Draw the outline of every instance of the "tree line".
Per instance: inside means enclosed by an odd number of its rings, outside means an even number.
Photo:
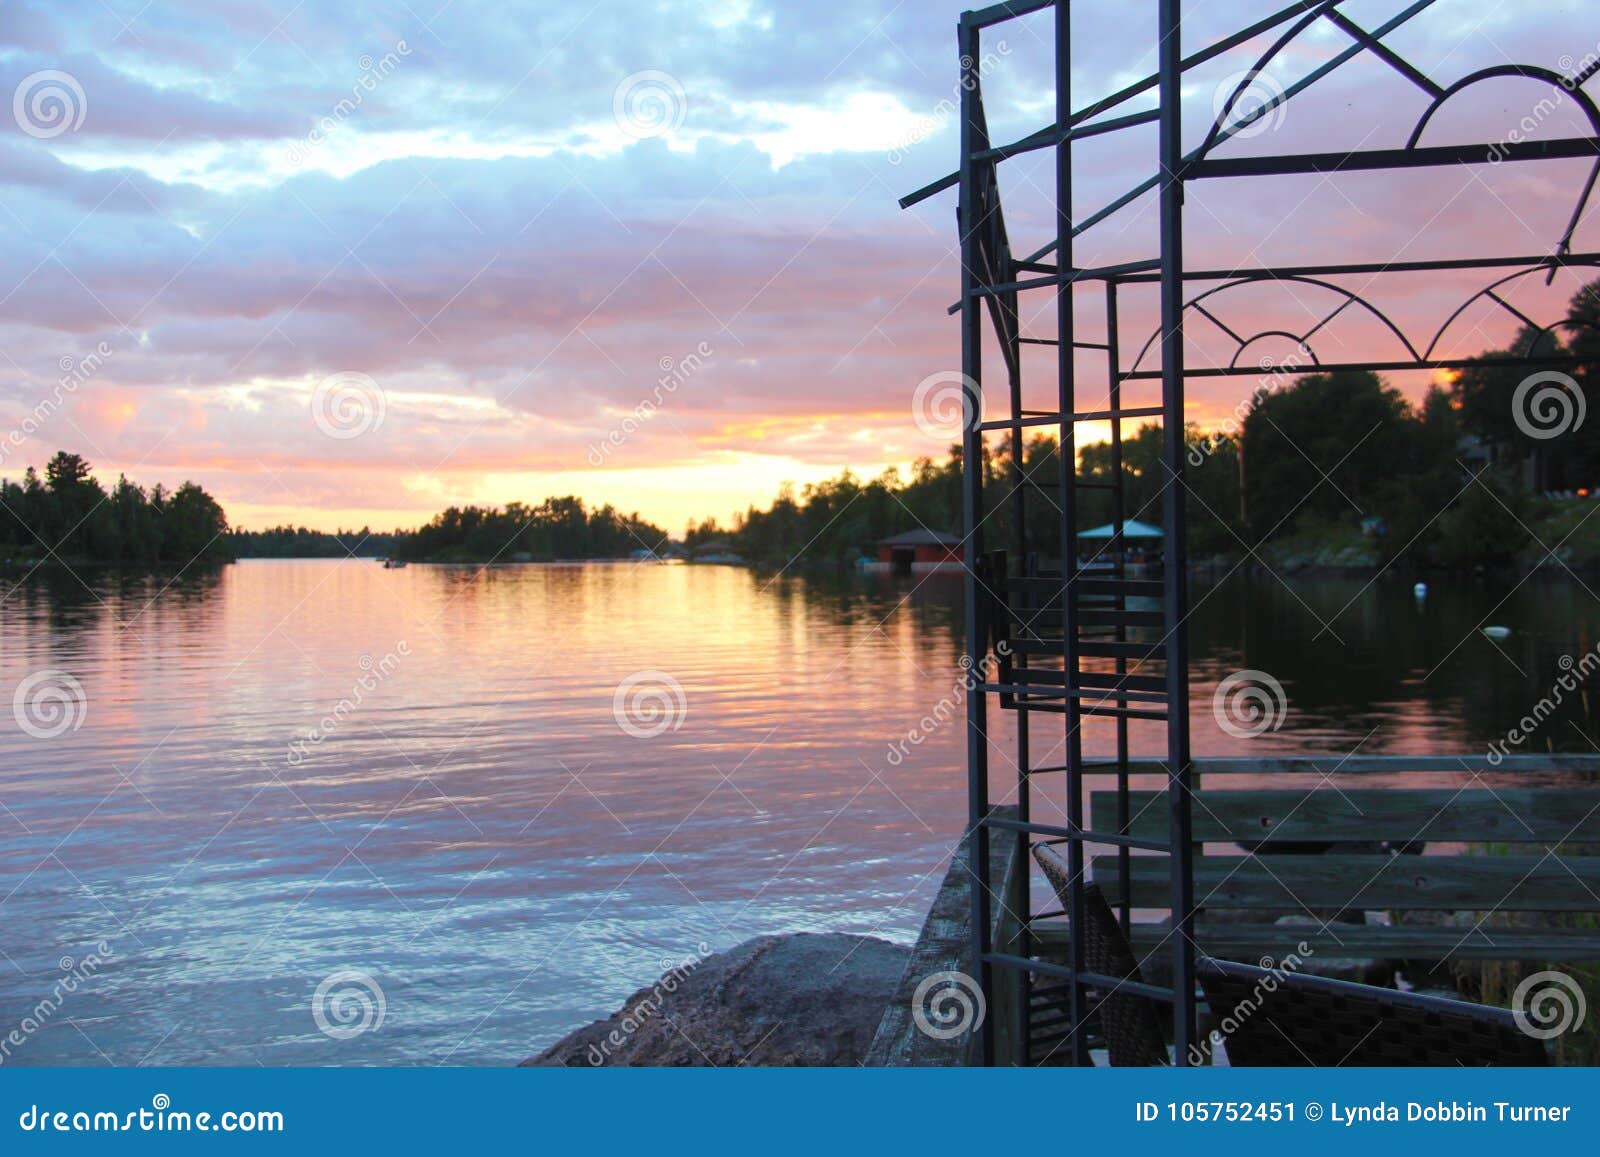
[[[148,566],[225,561],[232,557],[226,516],[221,506],[201,487],[188,480],[171,491],[158,484],[148,490],[121,475],[109,491],[92,475],[90,464],[80,455],[62,451],[50,459],[42,476],[30,466],[19,481],[0,479],[0,561],[27,564],[43,561]]]
[[[330,532],[286,524],[261,530],[233,529],[229,535],[234,557],[278,559],[300,558],[385,557],[391,554],[402,532],[375,532],[366,527],[359,530],[338,530]]]
[[[670,537],[660,527],[607,505],[591,509],[573,496],[549,498],[536,505],[514,502],[504,507],[451,507],[412,531],[374,532],[367,528],[329,532],[287,525],[258,530],[231,529],[222,506],[199,485],[187,481],[171,491],[159,484],[148,490],[122,475],[109,491],[93,476],[90,463],[78,454],[60,450],[48,461],[42,474],[30,466],[19,481],[0,479],[0,564],[29,565],[40,562],[74,565],[166,566],[225,562],[240,558],[390,557],[413,561],[482,562],[626,557],[644,550],[666,553]]]
[[[1600,567],[1600,520],[1588,519],[1587,491],[1600,488],[1600,419],[1583,420],[1600,375],[1600,286],[1597,280],[1575,295],[1563,324],[1547,332],[1524,328],[1507,349],[1488,352],[1414,404],[1372,372],[1268,373],[1257,385],[1234,428],[1216,432],[1186,430],[1188,535],[1192,555],[1243,556],[1270,548],[1352,545],[1377,561],[1446,568],[1496,567],[1559,542],[1563,561]],[[590,508],[574,495],[498,507],[453,505],[413,531],[321,531],[298,527],[230,531],[221,505],[194,483],[148,491],[123,477],[107,492],[81,456],[61,451],[39,475],[30,467],[20,482],[0,481],[0,561],[58,560],[150,565],[249,557],[389,556],[410,561],[477,562],[625,557],[643,551],[666,553],[670,536],[658,526],[608,505]],[[961,524],[962,450],[955,445],[943,461],[920,458],[905,477],[893,468],[865,482],[852,472],[798,489],[786,485],[765,510],[752,506],[725,528],[714,519],[690,524],[683,544],[690,549],[715,545],[761,563],[847,564],[890,536],[920,527],[958,533]],[[1047,487],[1059,478],[1058,446],[1049,436],[1026,440],[1016,461],[1009,445],[984,451],[987,541],[1012,544],[1020,479]],[[1162,430],[1148,424],[1122,440],[1124,516],[1159,523],[1168,477],[1161,461]],[[1048,488],[1031,495],[1024,514],[1029,548],[1047,557],[1061,557],[1060,518]],[[1108,442],[1082,447],[1075,472],[1084,483],[1109,483],[1115,467]],[[1079,526],[1110,522],[1114,511],[1105,489],[1079,490]],[[1526,361],[1560,353],[1577,360],[1569,376],[1537,379]]]
[[[635,514],[623,514],[609,504],[590,509],[577,496],[551,497],[536,505],[514,502],[502,507],[450,507],[416,530],[398,534],[393,550],[394,557],[409,561],[459,562],[518,561],[626,557],[639,551],[664,552],[670,539],[666,532]]]
[[[1377,562],[1455,569],[1499,566],[1542,551],[1537,543],[1561,543],[1563,562],[1600,567],[1600,520],[1588,520],[1588,490],[1600,491],[1600,420],[1582,420],[1600,377],[1600,284],[1597,280],[1574,296],[1563,324],[1549,331],[1522,330],[1507,349],[1487,352],[1414,405],[1382,377],[1369,372],[1269,373],[1258,383],[1234,427],[1217,433],[1188,428],[1184,482],[1190,554],[1241,557],[1264,548],[1351,546]],[[954,445],[943,462],[920,458],[906,479],[893,469],[865,482],[851,472],[798,491],[786,486],[767,509],[750,508],[726,528],[713,519],[691,525],[685,542],[692,548],[715,542],[760,563],[845,562],[871,552],[877,541],[918,527],[960,533],[962,448]],[[1018,480],[1045,485],[1024,504],[1028,547],[1046,557],[1062,557],[1055,483],[1060,475],[1056,440],[1036,435],[1025,442],[1018,462],[1009,445],[986,451],[983,466],[987,542],[1013,544]],[[1122,440],[1124,517],[1160,524],[1169,477],[1161,461],[1162,430],[1148,424]],[[1081,482],[1105,484],[1113,480],[1112,446],[1102,442],[1081,447],[1076,473]],[[1112,521],[1110,493],[1084,486],[1078,493],[1080,528]],[[1578,359],[1566,377],[1530,382],[1536,367],[1503,362],[1558,354]]]

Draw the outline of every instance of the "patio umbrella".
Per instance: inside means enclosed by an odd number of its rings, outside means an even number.
[[[1124,539],[1147,538],[1161,538],[1165,535],[1162,529],[1137,520],[1129,520],[1123,523],[1123,535]],[[1076,536],[1080,539],[1112,539],[1115,534],[1115,524],[1109,523],[1104,525],[1082,531]]]

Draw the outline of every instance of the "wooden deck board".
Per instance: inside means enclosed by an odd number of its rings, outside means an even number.
[[[1600,788],[1539,787],[1457,790],[1446,788],[1199,790],[1192,808],[1194,835],[1197,840],[1391,841],[1600,842]],[[1168,834],[1164,792],[1129,791],[1130,835],[1160,840]],[[1117,832],[1115,792],[1095,791],[1090,799],[1093,830]]]
[[[1492,856],[1281,855],[1264,857],[1204,856],[1194,860],[1196,906],[1208,908],[1267,908],[1296,913],[1345,909],[1385,910],[1432,909],[1459,910],[1600,911],[1600,857]],[[1164,908],[1171,894],[1167,856],[1133,856],[1129,863],[1131,904],[1140,908]],[[1091,874],[1114,903],[1122,892],[1117,856],[1095,857]]]
[[[1477,927],[1330,924],[1326,929],[1316,924],[1199,924],[1194,935],[1201,951],[1222,959],[1256,962],[1266,955],[1278,960],[1304,942],[1318,957],[1333,958],[1440,960],[1520,960],[1555,964],[1600,959],[1600,931],[1512,928],[1483,925]],[[1169,938],[1169,929],[1159,924],[1135,923],[1131,938],[1141,958],[1159,950]],[[1066,950],[1069,933],[1064,919],[1036,921],[1033,931],[1041,948]]]

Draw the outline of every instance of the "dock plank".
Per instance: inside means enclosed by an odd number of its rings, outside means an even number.
[[[1326,841],[1416,840],[1462,842],[1600,842],[1600,788],[1541,788],[1453,789],[1407,789],[1199,790],[1192,809],[1195,839],[1203,841],[1265,840]],[[1166,793],[1134,791],[1129,793],[1130,835],[1146,838],[1166,837]],[[1097,791],[1090,796],[1092,826],[1095,831],[1116,832],[1116,793]]]
[[[1287,855],[1267,857],[1203,856],[1193,862],[1197,905],[1207,908],[1267,908],[1294,912],[1351,908],[1371,910],[1467,910],[1588,911],[1600,909],[1600,857],[1442,855],[1438,856]],[[1164,856],[1134,856],[1129,859],[1129,895],[1134,907],[1165,908],[1170,898],[1169,860]],[[1117,855],[1095,857],[1092,874],[1114,904],[1123,891]]]
[[[1484,924],[1477,927],[1331,924],[1325,928],[1315,924],[1201,924],[1194,931],[1200,951],[1222,959],[1256,962],[1267,955],[1278,961],[1304,944],[1322,958],[1442,960],[1519,960],[1552,964],[1600,959],[1600,931],[1512,928]],[[1170,938],[1170,929],[1157,923],[1135,923],[1130,933],[1140,959],[1160,954]],[[1070,940],[1064,919],[1036,920],[1032,930],[1036,941],[1046,954],[1066,952]]]

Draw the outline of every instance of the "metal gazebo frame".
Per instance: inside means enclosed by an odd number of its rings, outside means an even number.
[[[1194,839],[1190,810],[1198,774],[1189,750],[1184,391],[1186,378],[1260,374],[1239,356],[1260,337],[1288,338],[1308,353],[1314,371],[1450,369],[1484,361],[1443,355],[1440,343],[1471,304],[1487,301],[1545,333],[1498,291],[1515,279],[1577,267],[1600,268],[1600,253],[1572,253],[1572,238],[1600,174],[1600,111],[1582,88],[1600,69],[1593,57],[1571,76],[1534,66],[1501,64],[1441,85],[1383,41],[1435,2],[1416,0],[1370,31],[1340,12],[1341,0],[1300,0],[1187,56],[1182,52],[1180,0],[1156,0],[1157,71],[1083,108],[1071,108],[1072,47],[1068,0],[1016,0],[963,14],[960,25],[960,170],[902,199],[903,208],[958,187],[961,279],[966,652],[976,672],[1000,639],[999,670],[969,695],[967,725],[973,957],[992,1008],[999,971],[1020,987],[1013,1055],[997,1057],[989,1024],[979,1028],[982,1063],[1036,1063],[1033,977],[1065,995],[1066,1028],[1054,1037],[1072,1063],[1088,1063],[1089,989],[1128,989],[1172,1006],[1176,1064],[1187,1064],[1196,1035]],[[1190,270],[1184,265],[1184,187],[1196,181],[1594,158],[1566,231],[1548,255]],[[1068,962],[1043,960],[1030,933],[1036,922],[1062,913],[1035,911],[1026,869],[1016,894],[993,875],[989,843],[999,838],[1064,844],[1072,879],[1066,914],[1071,928],[1082,927],[1086,844],[1115,848],[1125,880],[1134,850],[1168,856],[1171,974],[1165,984],[1133,984],[1086,970],[1082,939],[1074,935]],[[1227,158],[1212,155],[1218,147],[1348,61],[1363,54],[1380,60],[1430,99],[1404,147]],[[1143,418],[1162,422],[1164,576],[1158,579],[1130,577],[1119,535],[1107,543],[1108,568],[1080,569],[1072,552],[1078,529],[1078,425],[1110,423],[1110,483],[1112,525],[1124,526],[1123,422]],[[982,38],[986,29],[1054,8],[1055,124],[1008,144],[991,143],[982,101]],[[1421,144],[1428,123],[1450,97],[1477,83],[1508,76],[1557,85],[1595,128],[1586,136],[1449,145]],[[1477,269],[1496,279],[1455,311],[1431,342],[1415,344],[1371,302],[1329,278]],[[1071,217],[1074,142],[1147,124],[1158,126],[1158,172],[1081,221]],[[1341,304],[1302,333],[1235,333],[1207,308],[1208,298],[1239,285],[1302,283],[1334,291]],[[1055,152],[1055,240],[1020,258],[1010,250],[997,177],[1002,161],[1048,148]],[[1186,72],[1269,34],[1274,38],[1239,82],[1199,147],[1182,147],[1182,86]],[[1075,239],[1151,191],[1159,197],[1159,252],[1148,259],[1086,269],[1073,263]],[[1160,841],[1129,835],[1130,720],[1164,723],[1167,837]],[[1246,115],[1234,116],[1241,95],[1296,36],[1324,20],[1344,33],[1351,43]],[[1370,312],[1397,341],[1392,356],[1367,361],[1320,362],[1309,341],[1352,305]],[[1014,526],[1010,552],[985,550],[984,435],[1009,433]],[[1017,808],[998,815],[990,798],[988,705],[991,695],[1016,715]],[[1133,364],[1125,366],[1118,339],[1118,292],[1138,284],[1159,284],[1160,328]],[[1049,489],[1059,490],[1060,571],[1046,570],[1027,539],[1027,503]],[[1052,346],[1056,349],[1057,404],[1051,411],[1023,408],[1023,346]],[[1231,364],[1189,368],[1184,365],[1184,324],[1189,314],[1225,331],[1237,346]],[[1030,760],[1030,716],[1042,713],[1063,716],[1065,763],[1035,767]],[[985,312],[1004,362],[1007,417],[985,419],[984,364]],[[1108,365],[1105,409],[1079,409],[1077,352],[1102,352]],[[1026,431],[1055,434],[1060,475],[1052,484],[1029,478],[1022,467]],[[1035,823],[1029,809],[1033,778],[1064,775],[1066,825]],[[1085,784],[1113,783],[1119,805],[1117,831],[1091,831],[1084,814]],[[1031,291],[1055,294],[1056,337],[1024,335],[1018,300]],[[1093,289],[1104,294],[1106,341],[1076,340],[1074,296]],[[1116,757],[1085,759],[1082,722],[1095,716],[1115,719]],[[992,906],[1001,896],[1021,906],[1019,939],[1013,946],[993,943]],[[1160,381],[1159,406],[1123,406],[1123,383]],[[1507,358],[1516,366],[1571,366],[1569,354]],[[1159,99],[1155,109],[1116,111],[1152,90]],[[1159,368],[1143,366],[1151,347],[1159,350]]]

